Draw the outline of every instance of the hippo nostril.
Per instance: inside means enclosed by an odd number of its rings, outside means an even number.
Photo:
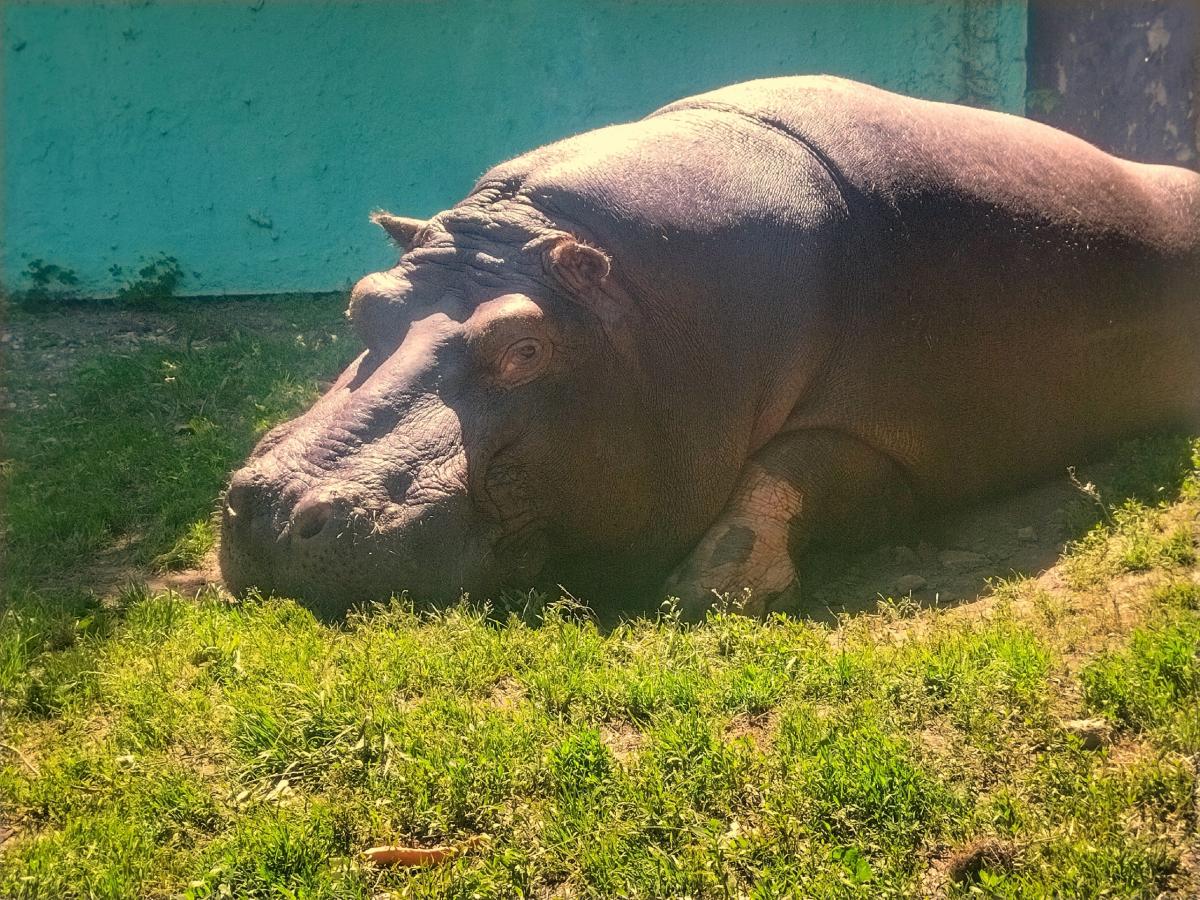
[[[329,501],[320,499],[300,501],[292,514],[291,527],[293,535],[301,539],[311,539],[322,532],[332,517],[333,507]]]
[[[226,493],[225,500],[225,511],[228,518],[233,519],[248,512],[252,502],[253,487],[250,479],[239,474],[234,476]]]

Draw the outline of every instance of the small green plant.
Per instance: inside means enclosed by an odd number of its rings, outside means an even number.
[[[184,277],[184,273],[175,256],[160,255],[146,263],[137,270],[135,277],[128,281],[117,291],[116,298],[119,303],[134,306],[150,305],[174,296]],[[111,270],[116,274],[121,271],[117,266]]]
[[[215,546],[216,530],[212,519],[205,519],[191,524],[170,549],[153,560],[153,567],[161,572],[182,570],[199,566],[208,552]]]
[[[1035,115],[1046,115],[1052,113],[1061,103],[1062,97],[1057,90],[1041,88],[1028,90],[1026,94],[1026,108],[1029,113]]]
[[[1152,594],[1152,599],[1166,606],[1190,610],[1200,610],[1200,583],[1185,581],[1171,582],[1156,589]]]
[[[1189,565],[1195,561],[1196,553],[1191,530],[1185,524],[1167,528],[1161,510],[1131,499],[1112,511],[1110,522],[1098,524],[1086,535],[1069,546],[1064,571],[1072,587],[1082,590],[1096,585],[1122,572],[1138,572]]]

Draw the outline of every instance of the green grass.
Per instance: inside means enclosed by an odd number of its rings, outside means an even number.
[[[202,556],[212,544],[211,513],[233,462],[244,456],[267,428],[301,410],[316,397],[315,380],[333,376],[355,350],[344,334],[340,299],[327,297],[289,304],[270,331],[237,326],[235,305],[224,304],[216,313],[204,302],[175,304],[173,340],[165,344],[150,342],[116,353],[98,353],[77,367],[64,389],[42,397],[43,408],[6,428],[8,581],[17,586],[41,585],[94,560],[103,551],[125,544],[135,552],[121,558],[145,565],[156,559],[162,567],[186,567]],[[35,368],[10,372],[10,387],[39,392],[42,373]]]
[[[394,599],[330,628],[287,599],[253,597],[236,604],[213,589],[191,598],[136,586],[92,592],[91,567],[118,559],[132,572],[192,565],[212,544],[211,511],[225,475],[263,430],[303,405],[349,355],[336,306],[279,300],[275,325],[251,330],[182,303],[171,342],[94,356],[67,375],[43,408],[8,424],[8,566],[0,620],[0,824],[16,832],[0,849],[0,897],[907,897],[942,891],[954,897],[1187,896],[1197,887],[1184,850],[1197,842],[1197,758],[1200,748],[1200,612],[1193,523],[1200,506],[1198,442],[1168,437],[1125,447],[1117,481],[1098,486],[1109,515],[1067,550],[1062,591],[1019,580],[1000,584],[987,616],[893,604],[831,624],[779,617],[761,623],[723,612],[692,628],[668,614],[602,628],[573,602],[536,597],[520,615],[460,604],[433,614]],[[429,869],[372,869],[360,852],[379,843],[463,846],[462,855]],[[1088,714],[1106,719],[1114,742],[1092,750],[1063,721]],[[1116,612],[1111,591],[1119,577],[1126,603]],[[36,370],[12,375],[38,390]]]
[[[1198,584],[1188,583],[1172,585],[1159,595],[1171,605],[1147,624],[1135,630],[1127,647],[1099,656],[1083,672],[1084,697],[1089,706],[1124,729],[1153,735],[1157,742],[1186,754],[1200,754],[1200,618],[1195,613]]]

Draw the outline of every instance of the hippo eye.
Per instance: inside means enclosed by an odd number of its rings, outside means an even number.
[[[505,381],[511,383],[529,380],[540,371],[547,356],[546,349],[542,341],[535,338],[524,338],[510,345],[503,354],[499,368],[499,375]]]

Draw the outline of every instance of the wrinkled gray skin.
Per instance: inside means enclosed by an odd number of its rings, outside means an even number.
[[[718,592],[754,588],[753,611],[796,590],[794,559],[813,541],[857,538],[930,507],[956,503],[1057,470],[1088,449],[1130,432],[1200,419],[1200,178],[1184,169],[1126,163],[1052,128],[1002,114],[909,99],[844,80],[803,77],[750,82],[677,102],[635,123],[590,132],[526,154],[488,172],[464,201],[426,222],[376,217],[406,250],[395,268],[366,277],[354,288],[349,313],[367,348],[309,412],[269,433],[232,481],[226,500],[221,561],[227,585],[299,596],[316,610],[336,617],[350,604],[406,590],[419,597],[486,596],[502,587],[549,580],[597,602],[631,591],[678,595],[698,615]]]

